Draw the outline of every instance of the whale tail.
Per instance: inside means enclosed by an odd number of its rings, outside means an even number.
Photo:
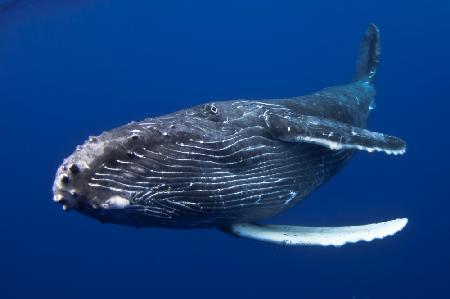
[[[378,27],[375,24],[371,23],[368,28],[362,40],[360,45],[356,67],[356,71],[353,80],[358,81],[362,80],[373,84],[375,80],[376,71],[379,63],[380,49],[380,36]]]

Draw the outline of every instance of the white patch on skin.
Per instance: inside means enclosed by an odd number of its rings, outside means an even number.
[[[359,226],[331,227],[312,227],[272,225],[238,224],[231,226],[231,232],[238,236],[275,244],[289,246],[315,245],[324,246],[341,246],[348,243],[355,243],[361,241],[371,241],[375,239],[381,239],[387,236],[393,235],[403,229],[406,225],[408,221],[406,218],[402,218],[389,221]]]
[[[285,204],[289,204],[297,195],[299,193],[292,191],[291,190],[289,198],[285,201]]]
[[[125,208],[126,207],[131,204],[130,203],[129,200],[123,197],[116,195],[111,197],[103,204],[103,206],[104,208],[117,209]]]
[[[360,145],[354,144],[345,144],[324,139],[305,136],[301,136],[297,138],[299,141],[303,141],[317,144],[328,147],[332,150],[350,149],[354,149],[363,150],[370,152],[378,151],[379,152],[383,152],[387,154],[400,155],[406,153],[406,147],[398,150],[391,150],[383,148],[377,147],[365,147]]]

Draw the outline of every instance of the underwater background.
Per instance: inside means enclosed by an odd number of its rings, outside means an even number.
[[[1,205],[0,228],[0,298],[450,298],[450,194],[449,189],[450,169],[450,1],[440,1],[215,1],[15,0],[0,2],[0,167]],[[198,230],[136,229],[100,223],[75,212],[66,213],[52,201],[52,185],[57,166],[87,137],[132,121],[160,115],[212,100],[279,98],[306,94],[327,86],[346,83],[352,78],[360,39],[371,21],[381,29],[382,55],[377,77],[377,105],[369,121],[369,129],[405,138],[408,145],[406,155],[399,156],[359,152],[342,172],[294,208],[268,221],[274,223],[319,226],[356,225],[404,217],[410,218],[407,227],[394,237],[339,247],[282,247],[232,237],[216,230]]]

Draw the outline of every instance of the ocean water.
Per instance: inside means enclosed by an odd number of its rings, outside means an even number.
[[[449,162],[450,136],[450,1],[323,1],[133,1],[105,0],[77,1],[1,1],[0,26],[0,119],[1,137],[0,298],[450,298],[450,221]],[[211,100],[277,98],[302,95],[330,85],[346,83],[352,78],[359,41],[370,22],[375,22],[381,29],[382,55],[377,80],[377,106],[370,118],[369,129],[403,137],[408,143],[407,154],[398,156],[359,152],[340,174],[295,207],[269,221],[273,223],[309,225],[355,225],[408,216],[410,222],[402,232],[382,240],[339,247],[281,247],[233,237],[214,230],[135,229],[113,225],[103,225],[75,212],[65,213],[52,200],[51,188],[57,167],[87,137],[132,121],[167,113]]]

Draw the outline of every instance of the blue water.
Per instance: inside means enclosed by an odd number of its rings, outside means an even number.
[[[0,209],[0,298],[450,298],[449,144],[450,114],[450,1],[313,1],[194,1],[123,1],[115,0],[69,1],[22,1],[0,14],[0,121],[1,134]],[[102,224],[76,213],[65,213],[52,200],[51,188],[57,166],[87,137],[129,122],[163,114],[211,100],[246,98],[252,99],[285,97],[305,94],[329,85],[345,83],[352,77],[359,41],[369,22],[377,22],[382,34],[382,56],[377,82],[377,107],[371,116],[369,128],[399,136],[409,143],[405,156],[359,153],[341,173],[299,205],[273,219],[272,223],[312,225],[350,225],[407,217],[410,221],[406,229],[395,236],[383,240],[335,248],[309,247],[285,248],[232,237],[215,230],[180,231],[157,229],[136,229]]]

